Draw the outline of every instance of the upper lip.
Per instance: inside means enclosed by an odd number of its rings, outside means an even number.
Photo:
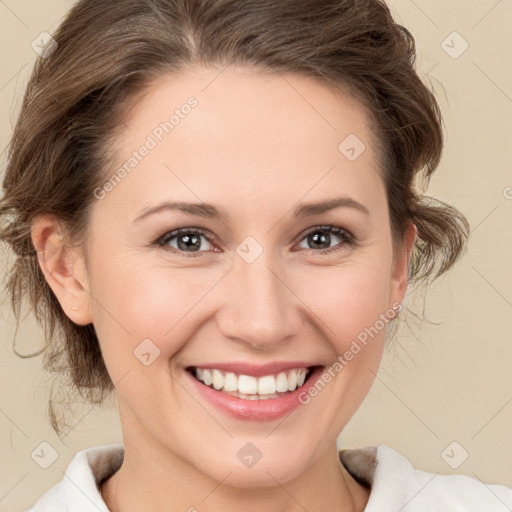
[[[291,361],[287,362],[276,362],[260,365],[245,362],[207,363],[187,367],[187,369],[195,368],[208,369],[217,369],[226,372],[232,372],[236,374],[246,375],[258,377],[260,376],[277,374],[281,372],[293,369],[308,368],[321,365],[319,365],[304,361]]]

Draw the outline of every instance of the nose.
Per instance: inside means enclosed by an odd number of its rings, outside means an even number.
[[[259,350],[268,350],[293,339],[301,330],[303,319],[301,312],[301,301],[294,295],[283,271],[279,272],[272,263],[265,251],[254,262],[249,263],[236,256],[233,269],[223,281],[223,288],[221,292],[225,298],[222,309],[218,313],[217,317],[220,330],[225,337],[239,342],[248,344]]]

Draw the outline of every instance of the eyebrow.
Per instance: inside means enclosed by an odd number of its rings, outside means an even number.
[[[134,222],[138,222],[149,216],[163,211],[176,210],[190,215],[207,218],[219,219],[225,221],[229,221],[229,214],[225,211],[218,208],[211,204],[205,203],[191,203],[175,201],[166,201],[155,206],[144,209],[140,215],[134,219]],[[322,201],[302,204],[297,207],[293,210],[294,217],[305,217],[317,215],[339,207],[349,207],[360,211],[368,215],[370,214],[369,209],[361,203],[347,196],[343,196]]]

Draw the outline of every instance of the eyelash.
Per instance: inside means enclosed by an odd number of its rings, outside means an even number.
[[[318,231],[325,232],[330,232],[341,238],[344,242],[327,249],[305,249],[316,253],[329,254],[339,250],[347,246],[357,246],[357,241],[354,235],[344,228],[334,225],[319,225],[309,229],[300,236],[294,243],[300,242],[309,235]],[[201,228],[183,228],[168,232],[156,240],[152,245],[162,249],[183,254],[186,257],[196,257],[207,251],[201,251],[189,253],[178,249],[168,247],[166,244],[171,240],[183,234],[198,234],[203,236],[212,244],[216,241],[216,237],[210,236],[209,232]]]

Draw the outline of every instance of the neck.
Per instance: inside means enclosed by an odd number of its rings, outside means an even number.
[[[335,448],[326,453],[311,466],[294,478],[285,482],[274,480],[274,485],[247,487],[234,486],[230,484],[231,473],[226,474],[224,480],[215,480],[171,452],[151,445],[144,445],[144,451],[140,452],[136,446],[125,441],[125,453],[123,463],[119,470],[103,484],[101,491],[104,501],[111,512],[134,512],[144,510],[148,512],[200,511],[216,512],[242,509],[246,512],[266,511],[297,512],[307,510],[326,510],[342,512],[363,511],[368,501],[370,490],[358,483],[347,471],[340,462]]]

